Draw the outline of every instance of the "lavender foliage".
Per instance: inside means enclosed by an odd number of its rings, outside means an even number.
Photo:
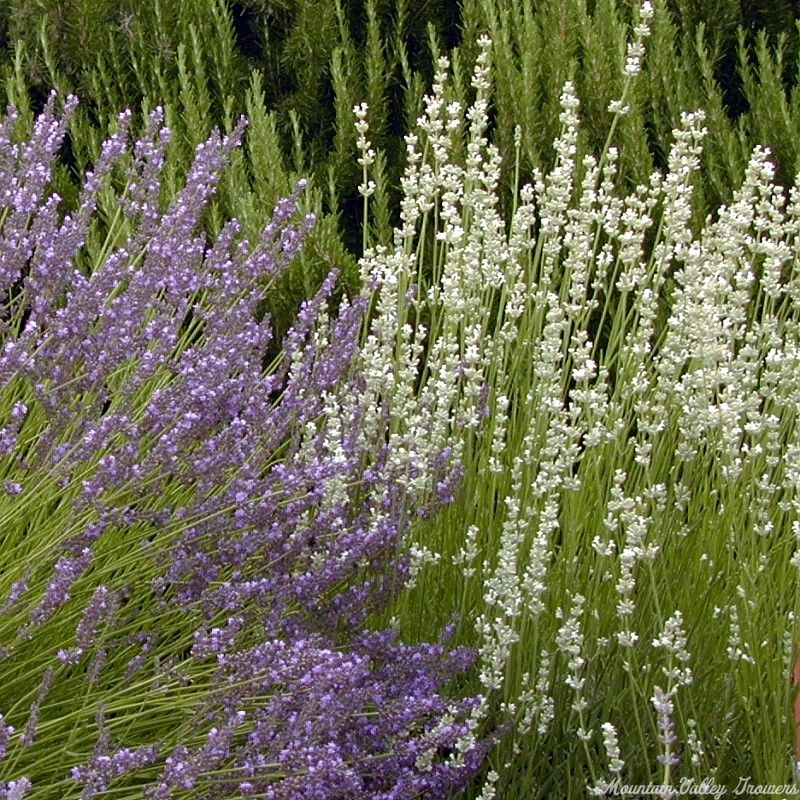
[[[448,700],[447,687],[469,664],[470,654],[446,645],[405,645],[391,632],[365,632],[365,622],[391,598],[407,575],[401,546],[411,521],[445,499],[458,475],[445,453],[432,465],[442,498],[404,481],[389,468],[390,416],[379,436],[365,436],[360,426],[368,402],[356,363],[365,302],[334,299],[335,273],[301,309],[285,340],[275,344],[263,307],[264,293],[299,251],[313,218],[296,221],[301,191],[280,202],[258,242],[245,242],[234,219],[212,240],[202,225],[225,161],[246,135],[245,123],[200,145],[184,186],[165,207],[161,181],[170,140],[159,109],[151,115],[144,135],[130,147],[131,114],[123,113],[85,180],[78,210],[65,214],[51,184],[54,160],[76,101],[51,98],[27,142],[18,145],[13,109],[0,124],[0,468],[5,488],[0,504],[4,526],[0,673],[10,678],[0,686],[0,795],[10,797],[93,797],[112,789],[150,798],[253,797],[301,800],[440,798],[460,790],[478,768],[487,745],[475,739],[469,715],[480,698]]]

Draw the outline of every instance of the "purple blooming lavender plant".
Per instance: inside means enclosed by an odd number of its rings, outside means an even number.
[[[447,684],[469,665],[470,653],[439,644],[409,645],[366,624],[407,578],[401,544],[412,520],[439,500],[391,467],[391,416],[371,410],[356,360],[366,301],[333,301],[335,273],[301,309],[289,334],[277,344],[262,310],[265,293],[301,248],[312,218],[296,221],[302,188],[279,204],[257,243],[246,242],[232,219],[212,241],[201,225],[227,157],[245,136],[245,123],[200,145],[183,187],[165,206],[161,182],[170,135],[156,109],[141,139],[129,145],[130,114],[122,114],[85,181],[77,211],[66,213],[51,186],[53,164],[75,102],[69,98],[59,113],[52,97],[26,143],[18,143],[14,110],[0,122],[0,543],[0,797],[89,798],[115,791],[126,797],[251,797],[301,800],[443,798],[461,789],[478,768],[486,747],[476,736],[470,713],[481,698],[448,700]],[[440,485],[451,485],[454,469],[445,452],[428,469]]]

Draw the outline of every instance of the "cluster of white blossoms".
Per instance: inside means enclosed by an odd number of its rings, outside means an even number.
[[[387,467],[422,489],[436,477],[420,468],[445,452],[454,464],[463,456],[465,447],[491,413],[490,402],[508,403],[508,398],[487,397],[487,374],[497,361],[509,360],[516,332],[512,327],[522,311],[508,306],[520,300],[521,287],[509,292],[519,281],[520,266],[505,237],[503,220],[496,206],[501,159],[497,149],[487,142],[490,41],[483,37],[472,83],[478,97],[467,112],[456,102],[447,105],[443,99],[449,66],[446,58],[439,59],[432,94],[425,98],[424,113],[418,121],[418,133],[407,136],[407,167],[401,183],[405,195],[401,207],[402,225],[391,248],[379,247],[367,251],[361,261],[363,283],[372,292],[373,311],[361,355],[366,397],[379,398],[368,411],[373,415],[390,414],[393,421],[392,461]],[[453,151],[467,114],[467,157],[464,166],[457,163]],[[365,164],[369,153],[364,105],[356,110]],[[493,331],[488,321],[496,308],[506,321]],[[501,431],[494,434],[499,449],[503,439],[502,421],[497,421]]]
[[[489,141],[490,43],[484,37],[472,81],[475,99],[469,108],[449,100],[448,61],[442,57],[415,132],[408,136],[401,219],[392,247],[368,250],[360,265],[374,308],[361,357],[369,414],[393,417],[390,469],[421,491],[436,477],[419,469],[441,451],[462,462],[469,477],[459,501],[458,528],[449,525],[442,555],[433,542],[421,541],[410,550],[419,563],[414,576],[422,583],[428,568],[457,573],[476,604],[472,611],[486,702],[475,711],[476,726],[495,704],[516,718],[510,757],[533,750],[563,714],[588,755],[605,750],[606,761],[587,766],[587,789],[599,790],[602,774],[619,777],[627,767],[620,754],[632,732],[624,711],[607,706],[590,714],[604,681],[649,716],[650,740],[636,743],[668,781],[682,752],[688,767],[701,768],[711,741],[726,737],[694,713],[700,660],[712,652],[690,652],[691,631],[709,629],[729,666],[792,658],[793,620],[784,587],[796,585],[800,563],[800,318],[800,183],[785,198],[765,149],[754,150],[738,193],[701,227],[693,217],[692,198],[706,132],[702,111],[683,114],[665,169],[625,194],[619,190],[620,153],[609,144],[600,156],[579,156],[580,105],[570,82],[561,93],[561,134],[554,143],[555,163],[549,171],[538,168],[517,193],[508,227],[500,214],[501,155]],[[741,602],[741,594],[770,578],[776,586],[770,620],[780,619],[776,651],[749,640],[758,625],[744,623],[744,615],[768,612]],[[639,72],[654,9],[643,3],[623,67],[626,91]],[[372,162],[364,106],[357,108],[363,167]],[[616,120],[628,111],[623,97],[610,110]],[[698,602],[698,580],[709,586],[709,600]],[[503,771],[486,785],[485,796],[493,796]],[[789,532],[790,547],[769,545]]]
[[[606,722],[601,725],[603,744],[607,760],[607,772],[615,778],[619,778],[625,766],[625,762],[621,756],[617,730],[613,724]],[[613,793],[614,784],[610,781],[601,778],[589,790],[589,795],[603,797]]]

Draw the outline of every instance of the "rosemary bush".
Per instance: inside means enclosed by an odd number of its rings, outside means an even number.
[[[74,116],[69,135],[78,175],[91,164],[108,127],[122,107],[146,112],[160,104],[175,135],[167,168],[179,175],[188,167],[194,146],[207,138],[214,124],[228,130],[238,116],[259,105],[270,109],[265,135],[276,143],[259,156],[274,179],[256,213],[262,219],[276,198],[302,174],[310,178],[318,225],[291,276],[271,295],[273,318],[284,331],[297,301],[319,285],[331,262],[343,263],[361,251],[356,141],[350,120],[352,106],[365,100],[370,108],[371,135],[380,159],[372,169],[376,187],[368,236],[387,245],[400,208],[397,186],[406,162],[401,135],[415,124],[439,54],[450,50],[455,70],[451,96],[466,106],[472,99],[468,78],[479,33],[488,33],[494,42],[495,82],[492,138],[504,156],[502,191],[504,217],[509,223],[514,187],[514,130],[520,125],[522,169],[550,169],[555,155],[552,145],[559,132],[559,96],[564,82],[571,78],[582,101],[579,155],[601,151],[607,131],[606,106],[621,90],[623,55],[634,11],[632,2],[553,0],[501,3],[494,0],[438,0],[417,6],[407,3],[289,0],[279,2],[200,0],[174,5],[147,0],[112,4],[104,0],[14,2],[4,11],[8,51],[15,63],[5,95],[24,114],[30,98],[41,101],[51,88],[79,94],[87,111]],[[696,222],[730,200],[756,143],[769,147],[777,166],[776,180],[788,189],[796,172],[799,110],[796,83],[797,34],[787,0],[765,4],[723,0],[705,4],[689,0],[657,0],[651,42],[643,68],[646,77],[626,99],[630,112],[616,130],[621,192],[645,181],[654,167],[665,170],[672,132],[685,108],[705,108],[709,130],[695,203]],[[248,225],[249,204],[239,204],[249,188],[246,173],[238,173],[220,193],[218,222],[234,215]],[[355,269],[343,276],[350,290],[355,289]]]

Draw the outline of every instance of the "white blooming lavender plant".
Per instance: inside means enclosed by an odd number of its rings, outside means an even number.
[[[453,434],[452,452],[464,463],[455,503],[434,520],[417,525],[414,552],[422,562],[414,583],[394,612],[408,630],[427,633],[457,611],[459,637],[481,651],[475,683],[485,697],[472,714],[475,731],[484,722],[513,721],[513,732],[495,752],[482,796],[512,798],[582,797],[607,790],[614,780],[677,792],[682,780],[713,782],[732,791],[744,775],[756,783],[781,785],[791,781],[794,756],[791,672],[797,646],[798,582],[798,399],[800,180],[787,196],[776,184],[768,152],[756,147],[734,200],[696,230],[692,224],[692,197],[706,133],[702,111],[685,112],[665,169],[626,193],[617,188],[621,153],[612,135],[642,66],[653,8],[645,1],[639,10],[632,43],[621,56],[622,96],[608,108],[610,135],[602,153],[577,161],[581,107],[570,82],[564,88],[556,164],[519,186],[507,228],[500,214],[500,156],[489,140],[490,43],[483,39],[473,79],[474,103],[461,105],[442,59],[422,116],[408,137],[401,220],[393,246],[368,252],[362,262],[381,322],[366,338],[367,383],[401,422],[392,430],[408,469]]]
[[[312,219],[296,221],[298,195],[280,202],[257,243],[247,243],[234,219],[210,242],[199,224],[229,154],[242,138],[244,125],[200,145],[184,186],[164,209],[159,186],[169,134],[156,109],[143,136],[129,144],[130,114],[123,114],[88,176],[76,211],[65,214],[50,184],[52,166],[75,102],[71,97],[59,113],[52,97],[27,141],[19,142],[13,110],[0,123],[0,463],[2,536],[0,586],[0,798],[57,798],[111,796],[162,798],[443,798],[462,787],[477,768],[486,745],[475,742],[455,765],[442,758],[470,731],[470,714],[481,698],[450,700],[445,688],[471,662],[469,652],[445,644],[414,645],[365,624],[410,574],[400,546],[417,511],[435,509],[454,471],[446,449],[421,453],[422,482],[404,480],[405,458],[391,434],[396,412],[374,414],[357,357],[365,302],[332,301],[335,273],[300,310],[296,322],[276,351],[262,307],[263,296],[298,251]]]

